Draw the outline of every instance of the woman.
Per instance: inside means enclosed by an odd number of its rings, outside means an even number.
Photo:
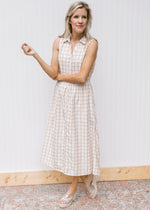
[[[68,207],[75,200],[78,181],[78,177],[81,177],[87,190],[88,198],[94,198],[97,193],[97,185],[96,183],[99,179],[100,173],[98,135],[97,124],[96,120],[94,99],[92,86],[90,80],[92,74],[97,53],[98,45],[97,41],[89,35],[89,29],[91,25],[92,16],[91,15],[91,11],[87,3],[83,2],[76,2],[71,5],[66,15],[65,22],[65,31],[62,36],[57,37],[53,45],[53,52],[51,61],[51,65],[46,64],[35,50],[25,43],[21,46],[26,55],[32,55],[39,63],[43,69],[52,79],[57,81],[56,84],[52,101],[49,112],[47,128],[41,158],[41,162],[52,168],[54,170],[58,170],[65,174],[73,177],[71,186],[59,202],[59,206],[63,208]]]

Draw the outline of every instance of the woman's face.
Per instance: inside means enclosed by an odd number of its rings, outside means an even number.
[[[76,33],[79,34],[83,33],[86,28],[87,24],[87,10],[84,8],[80,8],[76,10],[71,17],[70,21],[68,22],[71,24],[72,28],[72,33]]]

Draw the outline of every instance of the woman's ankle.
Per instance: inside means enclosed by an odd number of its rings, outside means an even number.
[[[73,182],[70,187],[68,191],[66,192],[69,194],[74,194],[76,192],[77,188],[78,182]]]
[[[89,185],[89,182],[90,184],[93,179],[93,174],[88,174],[90,175],[81,176],[81,180],[82,180],[85,186]]]
[[[77,190],[77,188],[73,189],[71,188],[66,192],[69,194],[73,195]]]

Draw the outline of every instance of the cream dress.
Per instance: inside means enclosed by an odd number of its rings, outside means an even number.
[[[74,176],[88,175],[92,173],[96,179],[94,180],[98,180],[100,176],[100,163],[99,138],[97,126],[93,91],[90,79],[94,69],[94,64],[85,83],[83,84],[75,84],[67,82],[61,81],[57,81],[55,87],[54,92],[49,111],[47,127],[41,157],[41,162],[46,165],[50,167],[52,170],[56,170],[62,172],[67,175]],[[59,47],[59,69],[60,73],[65,74],[71,74],[78,73],[80,70],[81,64],[85,55],[88,46],[91,40],[86,43],[86,38],[82,37],[79,42],[75,46],[73,52],[71,52],[71,48],[70,37],[66,38],[60,38]]]

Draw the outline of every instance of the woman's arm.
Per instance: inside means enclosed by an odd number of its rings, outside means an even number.
[[[58,59],[59,46],[59,42],[60,38],[59,37],[54,41],[53,46],[53,51],[52,56],[51,63],[49,66],[36,52],[33,56],[39,63],[43,69],[51,78],[55,80],[56,76],[57,78],[59,68]]]
[[[56,78],[56,80],[60,81],[64,81],[72,83],[81,83],[81,84],[85,82],[87,79],[90,71],[92,67],[97,55],[98,45],[97,41],[94,38],[89,45],[86,52],[85,56],[82,63],[81,68],[79,73],[71,74],[60,74],[59,72]]]
[[[58,60],[59,46],[59,42],[60,38],[59,37],[54,41],[53,46],[53,50],[52,55],[51,64],[49,65],[42,59],[34,49],[27,44],[26,43],[22,44],[21,48],[22,48],[25,54],[28,55],[33,56],[38,62],[46,73],[53,79],[55,79],[57,77],[59,68]]]

